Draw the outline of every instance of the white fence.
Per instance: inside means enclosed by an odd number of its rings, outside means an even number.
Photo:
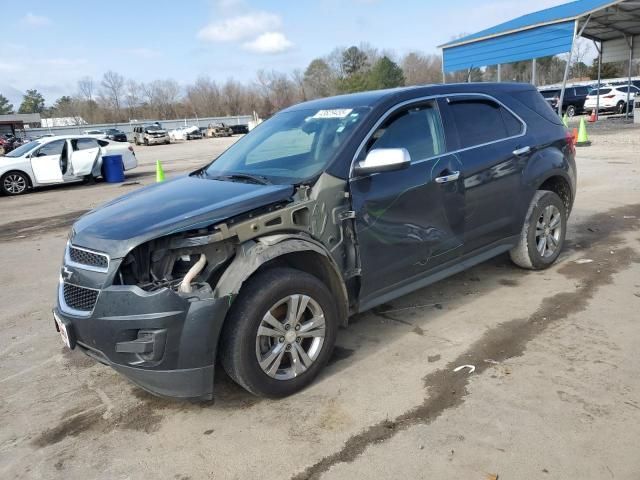
[[[97,124],[89,124],[73,126],[38,128],[32,128],[26,129],[27,136],[34,138],[45,134],[64,135],[70,135],[81,134],[88,130],[103,130],[109,128],[116,128],[126,133],[128,138],[131,140],[133,126],[138,125],[150,124],[156,122],[156,120],[143,120],[127,123]],[[220,117],[210,117],[167,120],[157,120],[165,129],[170,130],[183,126],[190,126],[195,125],[201,127],[205,127],[211,124],[222,123],[229,125],[247,124],[254,118],[249,115],[240,115],[242,116]]]

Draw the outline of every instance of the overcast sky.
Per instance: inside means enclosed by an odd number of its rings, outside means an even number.
[[[44,93],[48,103],[62,95],[75,93],[77,79],[87,75],[99,79],[104,71],[111,69],[140,82],[171,77],[185,85],[203,74],[220,81],[232,77],[242,81],[250,80],[258,69],[274,69],[286,71],[305,67],[313,58],[327,54],[335,47],[367,42],[380,49],[390,50],[400,55],[412,50],[439,54],[436,46],[463,32],[472,33],[526,13],[567,2],[564,0],[454,0],[448,2],[429,0],[161,0],[93,2],[83,0],[47,1],[32,0],[28,2],[14,2],[5,12],[0,41],[0,92],[16,101],[16,96],[28,88],[35,88]]]

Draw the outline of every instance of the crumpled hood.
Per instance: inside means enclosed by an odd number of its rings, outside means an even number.
[[[73,226],[74,236],[72,244],[108,253],[112,258],[122,258],[133,248],[149,240],[172,233],[211,225],[262,206],[288,200],[293,194],[293,185],[262,185],[238,182],[213,180],[198,177],[184,176],[165,182],[146,187],[116,199],[82,216]]]

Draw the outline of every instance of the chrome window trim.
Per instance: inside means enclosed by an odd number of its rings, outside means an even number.
[[[68,314],[79,317],[88,317],[92,315],[99,298],[101,290],[95,289],[74,284],[69,282],[65,282],[61,275],[59,278],[58,299],[59,306],[61,311]],[[97,291],[96,301],[91,311],[76,310],[66,304],[64,297],[63,289],[65,283],[76,287],[85,289],[90,290]]]
[[[65,251],[65,264],[80,269],[102,273],[107,273],[109,269],[110,263],[110,256],[106,253],[95,251],[81,247],[76,246],[68,242]],[[107,261],[107,267],[99,267],[83,264],[78,263],[74,261],[70,258],[70,248],[81,250],[89,253],[106,257]]]
[[[511,113],[522,124],[522,130],[520,134],[480,144],[451,151],[447,151],[437,155],[415,161],[412,158],[411,165],[424,162],[465,151],[490,145],[521,137],[526,135],[528,130],[528,126],[524,120],[514,111],[498,99],[488,94],[471,92],[459,93],[441,94],[415,98],[402,102],[391,107],[383,114],[369,131],[359,146],[351,162],[349,174],[349,179],[360,178],[353,175],[356,160],[360,155],[367,142],[383,122],[392,114],[396,111],[411,104],[429,101],[435,101],[440,98],[459,97],[482,97],[490,99]],[[436,102],[436,107],[438,111],[443,129],[443,133],[446,147],[446,130],[442,121],[442,115],[440,111],[439,104]],[[376,175],[375,173],[369,175]]]

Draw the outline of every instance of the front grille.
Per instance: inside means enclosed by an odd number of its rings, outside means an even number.
[[[67,306],[75,310],[88,312],[92,311],[96,302],[99,292],[98,290],[89,289],[66,283],[63,283],[63,295],[65,303]]]
[[[76,248],[70,245],[69,250],[69,258],[75,263],[103,269],[107,269],[109,261],[106,255],[93,252],[82,249]]]

